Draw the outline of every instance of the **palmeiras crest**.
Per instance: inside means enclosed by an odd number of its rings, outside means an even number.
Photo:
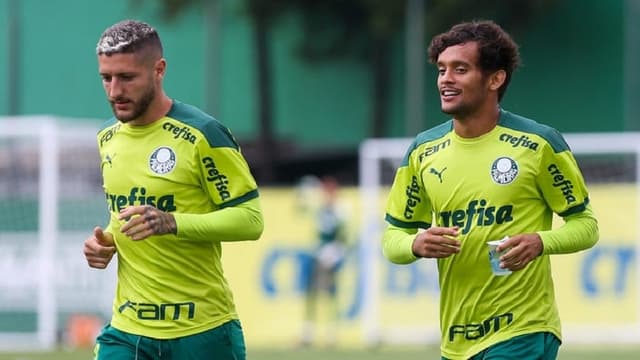
[[[176,153],[170,147],[162,146],[153,151],[149,158],[149,164],[150,168],[154,173],[162,175],[171,172],[174,168],[176,164]]]
[[[508,157],[500,157],[494,161],[491,167],[491,176],[494,181],[498,184],[504,185],[512,182],[517,176],[519,172],[518,165],[516,161]]]

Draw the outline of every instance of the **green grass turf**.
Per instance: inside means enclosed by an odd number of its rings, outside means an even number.
[[[405,348],[397,347],[384,347],[376,350],[328,350],[324,349],[276,350],[249,350],[247,360],[390,360],[425,360],[440,359],[437,347],[409,347]],[[640,346],[602,346],[562,346],[558,360],[602,360],[606,359],[627,360],[640,360]],[[0,360],[89,360],[93,357],[89,351],[74,352],[63,351],[47,353],[6,353],[0,352]]]

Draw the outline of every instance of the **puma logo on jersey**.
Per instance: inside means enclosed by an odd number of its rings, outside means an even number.
[[[444,182],[443,181],[442,176],[443,172],[448,168],[444,167],[441,171],[437,171],[434,167],[430,168],[429,173],[432,174],[436,175],[438,178],[440,183]]]
[[[459,209],[448,211],[443,211],[439,213],[442,225],[446,227],[453,226],[459,226],[462,230],[462,234],[467,234],[472,225],[479,226],[490,226],[494,224],[501,224],[513,221],[513,205],[493,206],[487,206],[487,201],[484,199],[470,201],[465,209]]]
[[[107,154],[106,154],[101,164],[101,168],[105,168],[103,167],[108,164],[110,168],[111,167],[113,166],[113,158],[114,158],[116,154],[111,155]]]

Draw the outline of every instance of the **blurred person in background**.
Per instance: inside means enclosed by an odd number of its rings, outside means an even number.
[[[317,201],[309,199],[302,204],[302,210],[311,214],[316,228],[316,246],[310,260],[307,275],[304,319],[300,345],[304,347],[311,346],[318,331],[320,320],[318,316],[322,299],[328,299],[328,318],[326,322],[326,344],[332,346],[336,344],[337,326],[339,320],[338,297],[338,275],[346,257],[347,235],[346,227],[347,217],[347,209],[340,201],[339,196],[340,186],[337,180],[331,176],[326,176],[315,182],[308,177],[302,180],[302,184],[311,182],[319,191]]]
[[[546,359],[555,359],[561,342],[561,326],[551,273],[550,255],[572,253],[590,248],[598,241],[599,232],[583,176],[569,147],[559,132],[553,128],[504,110],[500,104],[514,71],[520,63],[518,46],[500,26],[490,21],[473,21],[456,24],[448,31],[433,38],[428,49],[429,61],[438,67],[437,81],[442,111],[452,116],[451,120],[418,134],[397,171],[387,202],[386,215],[388,226],[383,235],[383,253],[393,263],[408,264],[423,258],[437,258],[440,292],[441,359]],[[493,275],[489,263],[487,241],[506,238],[497,251],[506,251],[500,258],[500,267],[513,272],[505,276]],[[553,212],[564,220],[563,225],[552,230]]]
[[[243,332],[229,285],[223,274],[221,259],[223,241],[258,240],[263,230],[263,220],[256,183],[237,143],[227,128],[209,115],[194,107],[171,98],[165,94],[162,83],[167,70],[161,42],[156,30],[144,22],[125,20],[105,29],[96,47],[100,75],[109,102],[115,115],[97,135],[105,195],[111,218],[106,228],[96,227],[84,243],[84,254],[90,267],[105,269],[116,252],[118,261],[118,279],[111,320],[97,338],[95,352],[97,360],[132,359],[245,359],[246,353]]]

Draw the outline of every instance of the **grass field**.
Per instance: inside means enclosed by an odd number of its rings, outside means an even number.
[[[374,351],[360,350],[322,350],[318,349],[290,350],[259,350],[249,351],[247,360],[426,360],[439,359],[439,350],[434,347],[417,348],[413,347],[407,349],[395,348],[382,348]],[[640,346],[636,347],[625,346],[615,347],[598,347],[590,346],[586,347],[566,346],[561,348],[558,360],[636,360],[640,359]],[[78,352],[60,351],[55,353],[0,353],[0,360],[88,360],[92,359],[90,351]]]

